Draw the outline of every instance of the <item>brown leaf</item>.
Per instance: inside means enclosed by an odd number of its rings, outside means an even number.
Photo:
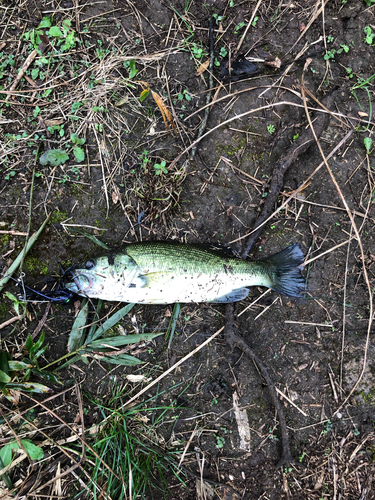
[[[208,68],[209,67],[210,59],[208,59],[198,67],[196,71],[195,76],[198,76],[205,72]]]
[[[119,197],[116,191],[112,191],[112,200],[114,204],[117,204],[119,200]]]
[[[170,112],[160,96],[155,92],[151,91],[153,97],[161,112],[165,125],[167,131],[169,134],[169,130],[168,121],[173,128],[176,133],[177,133],[177,129],[174,122],[173,118]]]
[[[281,64],[281,60],[277,57],[272,61],[265,61],[265,64],[271,66],[271,67],[280,68],[282,63]]]
[[[47,127],[49,126],[60,125],[64,123],[64,118],[58,118],[60,119],[56,119],[44,120],[44,122]]]

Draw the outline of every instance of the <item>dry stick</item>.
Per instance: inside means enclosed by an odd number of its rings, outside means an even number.
[[[312,132],[314,136],[321,155],[327,168],[329,174],[336,189],[347,212],[356,236],[360,250],[363,273],[368,291],[369,297],[369,317],[363,362],[361,372],[356,382],[352,388],[349,394],[344,401],[336,411],[333,416],[335,416],[347,402],[355,390],[362,378],[366,367],[369,343],[370,335],[373,319],[373,300],[371,287],[368,276],[365,260],[365,256],[360,235],[356,223],[347,203],[337,182],[329,166],[319,141],[315,133],[310,116],[306,107],[305,110],[308,121]],[[302,76],[302,88],[301,88],[304,105],[306,106],[306,97],[304,86],[303,75]]]
[[[267,197],[263,206],[261,213],[254,224],[255,228],[247,242],[246,247],[242,254],[242,258],[246,259],[251,249],[258,238],[261,230],[261,226],[274,210],[274,207],[284,183],[284,176],[291,164],[295,162],[299,156],[307,151],[314,141],[314,137],[308,127],[299,137],[284,156],[279,160],[274,168],[271,182]],[[319,112],[314,123],[316,128],[317,134],[319,137],[328,124],[330,115]],[[328,108],[334,101],[335,92],[325,99],[325,104]]]
[[[21,79],[25,74],[28,68],[34,60],[37,55],[37,51],[33,50],[27,58],[24,63],[22,67],[15,80],[11,86],[9,91],[7,91],[8,95],[5,100],[8,101],[12,93]],[[35,88],[34,91],[35,93]]]
[[[215,100],[215,105],[222,101],[229,98],[232,99],[242,93],[254,90],[258,90],[262,88],[271,89],[281,89],[290,92],[295,95],[299,98],[301,98],[301,94],[287,87],[280,85],[275,86],[265,85],[261,85],[254,87],[250,87],[246,89],[234,92],[234,93],[226,95],[220,98]],[[333,117],[340,117],[348,119],[353,120],[359,123],[365,123],[366,125],[370,124],[375,126],[375,122],[373,122],[363,118],[351,116],[350,117],[341,113],[330,111],[323,111],[329,113]],[[288,101],[284,101],[281,103],[276,103],[261,107],[251,111],[251,112],[260,111],[270,108],[274,105],[279,106],[280,104],[293,105],[297,107],[304,108],[303,104],[292,103]],[[204,109],[212,104],[204,105],[200,108],[189,115],[182,121],[186,121]],[[317,111],[324,112],[321,110],[308,106],[308,109],[312,111]],[[183,154],[186,152],[184,150]]]
[[[281,467],[293,463],[296,465],[301,465],[300,463],[295,461],[290,450],[287,426],[283,410],[273,383],[264,364],[245,341],[237,334],[233,330],[234,325],[233,308],[233,303],[226,304],[226,319],[225,332],[226,340],[232,349],[237,346],[243,352],[254,361],[265,380],[266,381],[271,398],[278,415],[280,425],[282,449],[282,455],[276,467]]]
[[[257,11],[259,7],[262,2],[262,0],[258,0],[258,2],[253,12],[250,20],[239,42],[236,49],[236,53],[239,51],[245,38],[250,27],[251,26],[254,19]]]
[[[98,146],[98,152],[100,160],[102,170],[103,182],[103,187],[105,195],[107,210],[106,215],[108,218],[109,208],[109,204],[108,193],[105,175],[105,171],[103,162],[103,158],[101,150],[101,148],[98,136],[95,127],[91,128],[94,132],[95,136]]]
[[[348,242],[346,260],[344,280],[343,308],[343,316],[342,323],[343,321],[342,334],[341,348],[340,371],[340,388],[343,384],[343,367],[344,357],[345,337],[346,333],[345,329],[346,321],[346,307],[347,285],[348,265],[350,250],[350,244],[352,237],[352,231],[353,229],[351,225],[350,236]]]
[[[211,15],[209,22],[209,29],[210,51],[209,76],[209,90],[206,96],[206,105],[210,104],[213,86],[214,47],[213,28],[213,20]],[[206,125],[210,111],[210,107],[206,107],[205,114],[203,118],[202,122],[199,128],[197,139],[199,140],[202,135]],[[195,145],[193,147],[191,151],[190,160],[193,160],[199,143],[195,141]]]
[[[322,7],[321,6],[318,10],[318,6],[320,2],[320,0],[318,0],[315,7],[315,11],[312,15],[307,25],[304,29],[301,34],[290,49],[287,51],[285,55],[289,53],[296,46],[299,41],[306,33],[313,23],[318,17],[322,11]],[[329,1],[325,0],[324,5]]]
[[[273,103],[251,110],[245,112],[235,116],[219,124],[208,131],[204,134],[198,139],[197,139],[178,155],[171,163],[170,167],[174,167],[181,158],[189,151],[199,142],[213,132],[218,129],[224,126],[233,121],[244,117],[251,114],[267,109],[284,105],[288,105],[296,107],[305,107],[299,104],[288,101],[282,101],[277,103]],[[319,113],[327,113],[323,110],[319,110]],[[370,122],[358,119],[358,121],[365,121],[366,124]],[[313,111],[318,111],[314,108],[312,108]],[[333,115],[336,113],[329,113]]]
[[[223,331],[224,326],[217,331],[210,337],[199,346],[180,360],[167,370],[158,377],[125,403],[124,407],[126,407],[135,400],[141,395],[154,385],[158,383],[159,381],[185,361],[196,353],[209,343]]]
[[[291,194],[281,206],[280,206],[261,224],[259,226],[248,233],[232,241],[228,242],[229,245],[234,243],[240,241],[250,235],[255,231],[256,231],[270,220],[286,206],[298,193],[302,191],[308,186],[309,182],[314,176],[326,163],[322,162],[303,183],[303,184]],[[336,152],[339,148],[340,149],[351,136],[354,133],[352,128],[327,156],[327,159],[331,158]]]

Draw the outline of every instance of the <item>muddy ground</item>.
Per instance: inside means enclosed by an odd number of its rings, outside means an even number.
[[[252,288],[248,298],[235,304],[235,327],[266,365],[283,403],[295,464],[275,468],[281,453],[279,421],[265,384],[254,364],[237,349],[230,352],[223,333],[139,398],[158,396],[144,406],[170,406],[169,412],[155,410],[151,419],[155,441],[167,453],[181,452],[189,444],[182,464],[194,474],[221,484],[211,498],[281,499],[374,498],[372,479],[375,455],[375,369],[370,296],[374,287],[374,155],[371,143],[373,124],[372,116],[375,18],[371,0],[325,3],[307,0],[301,3],[209,2],[119,1],[95,3],[44,1],[3,2],[1,25],[0,131],[2,144],[0,155],[0,263],[3,274],[24,246],[25,237],[14,232],[35,232],[49,214],[50,220],[23,263],[24,282],[39,289],[57,275],[59,261],[65,267],[104,252],[94,242],[75,230],[90,234],[116,249],[132,241],[161,240],[229,245],[240,254],[266,198],[274,166],[308,125],[300,90],[303,75],[305,86],[320,102],[329,92],[337,92],[329,123],[319,140],[327,156],[352,129],[353,133],[331,157],[328,164],[341,192],[341,197],[325,165],[266,225],[250,256],[259,259],[298,242],[310,261],[305,269],[307,288],[304,298],[292,299],[271,291],[252,304],[266,290]],[[87,365],[79,361],[58,374],[66,388],[76,381],[86,396],[84,404],[89,416],[86,426],[101,422],[91,398],[109,398],[111,381],[123,387],[125,374],[136,373],[155,378],[225,325],[225,307],[220,305],[182,305],[170,350],[164,335],[157,338],[137,355],[147,363],[139,368],[108,365],[94,359]],[[7,94],[32,48],[24,33],[37,29],[43,16],[52,16],[56,27],[69,18],[78,42],[47,67],[37,61],[51,56],[51,46],[43,47],[16,88]],[[49,346],[39,364],[45,365],[64,356],[78,303],[51,306],[42,326]],[[172,163],[197,137],[209,86],[207,71],[196,77],[196,69],[209,58],[209,17],[213,14],[215,47],[213,99],[224,98],[211,107],[205,131],[218,128],[202,140],[192,161],[188,152]],[[48,306],[44,303],[28,303],[28,318],[1,328],[2,348],[20,359],[27,334],[34,332]],[[223,83],[220,74],[223,57],[233,56],[255,10],[255,15],[238,52],[249,57],[282,61],[280,69],[255,61],[259,73],[250,78]],[[136,306],[120,326],[128,332],[166,332],[172,306]],[[315,143],[289,168],[275,210],[314,172],[323,159]],[[165,498],[185,499],[204,498],[194,477],[186,476],[184,486],[170,473]],[[78,412],[76,389],[52,401],[51,408],[72,424]],[[241,451],[238,424],[233,408],[234,394],[248,418],[251,436],[249,452]],[[69,159],[60,165],[40,165],[39,157],[46,151],[57,147],[69,151]],[[151,93],[140,103],[140,94],[148,87],[163,99],[173,118],[165,122]],[[68,139],[73,132],[85,140],[83,161],[77,162]],[[3,295],[0,312],[0,325],[15,315],[11,301]],[[360,248],[343,200],[351,211],[361,239],[368,278],[364,272]],[[305,59],[293,65],[285,75],[287,64],[299,54],[312,57],[304,72]],[[12,472],[15,481],[28,475],[25,461]],[[63,480],[63,494],[69,496],[75,479],[69,476]],[[8,415],[20,411],[4,399],[1,406]],[[144,382],[134,388],[128,384],[125,400],[145,386]],[[162,498],[161,493],[151,487],[145,498]],[[26,408],[31,402],[21,397],[18,408]],[[166,170],[159,173],[153,165],[164,162]],[[13,282],[5,290],[18,294]],[[307,105],[320,108],[311,97]],[[105,313],[117,304],[107,303]],[[254,113],[234,118],[256,108]],[[62,387],[50,385],[58,393]],[[49,416],[50,425],[58,421]]]

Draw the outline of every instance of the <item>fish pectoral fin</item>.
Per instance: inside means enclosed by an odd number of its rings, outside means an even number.
[[[142,282],[142,288],[150,287],[155,285],[156,286],[164,283],[165,282],[169,283],[168,282],[170,278],[166,277],[166,273],[163,271],[155,271],[157,272],[142,273],[137,276],[137,280]],[[133,282],[134,284],[134,279]]]
[[[247,288],[239,288],[228,292],[228,293],[221,296],[219,296],[212,300],[208,300],[207,302],[214,303],[227,303],[234,302],[242,300],[247,297],[249,293],[249,289]]]

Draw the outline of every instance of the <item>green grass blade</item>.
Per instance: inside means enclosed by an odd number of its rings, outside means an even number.
[[[82,360],[82,358],[80,355],[76,355],[71,358],[62,365],[55,369],[55,371],[58,371],[69,366],[71,364],[80,360]]]
[[[69,230],[72,232],[80,234],[85,237],[87,238],[99,246],[103,248],[108,251],[110,250],[110,247],[103,242],[99,240],[96,236],[76,228],[71,228],[70,226]]]
[[[171,319],[168,328],[166,338],[170,337],[169,338],[168,349],[170,349],[177,322],[178,316],[180,311],[181,305],[180,303],[175,303]]]
[[[135,303],[130,303],[125,306],[115,313],[97,329],[93,335],[88,335],[86,340],[86,344],[90,344],[92,341],[97,339],[103,335],[107,331],[115,325],[134,307]]]
[[[6,385],[7,389],[13,389],[22,391],[26,392],[42,394],[47,393],[54,392],[50,388],[42,384],[29,382],[11,383],[11,382]]]
[[[131,344],[135,344],[144,341],[151,340],[156,337],[163,334],[161,332],[157,333],[141,334],[128,335],[124,335],[113,337],[109,337],[105,339],[95,340],[97,341],[92,341],[89,345],[85,347],[85,351],[89,346],[90,350],[108,347],[108,346],[112,347],[116,347]]]
[[[68,351],[73,352],[83,345],[84,341],[85,327],[87,321],[89,306],[88,299],[83,299],[81,309],[74,322],[71,332],[69,336],[68,345]]]
[[[43,230],[49,219],[49,215],[41,226],[38,231],[33,234],[28,240],[26,245],[11,265],[7,271],[5,276],[0,279],[0,292],[2,289],[17,269],[23,260],[26,255],[30,250],[37,239]]]
[[[88,338],[93,338],[97,328],[98,328],[98,324],[96,323],[94,323],[90,328],[87,339]],[[99,299],[96,308],[96,317],[99,318],[99,314],[102,308],[103,304],[103,300]]]
[[[131,366],[139,364],[141,364],[144,362],[133,356],[125,354],[119,354],[121,355],[105,356],[101,357],[99,361],[105,361],[114,364],[127,366]]]

